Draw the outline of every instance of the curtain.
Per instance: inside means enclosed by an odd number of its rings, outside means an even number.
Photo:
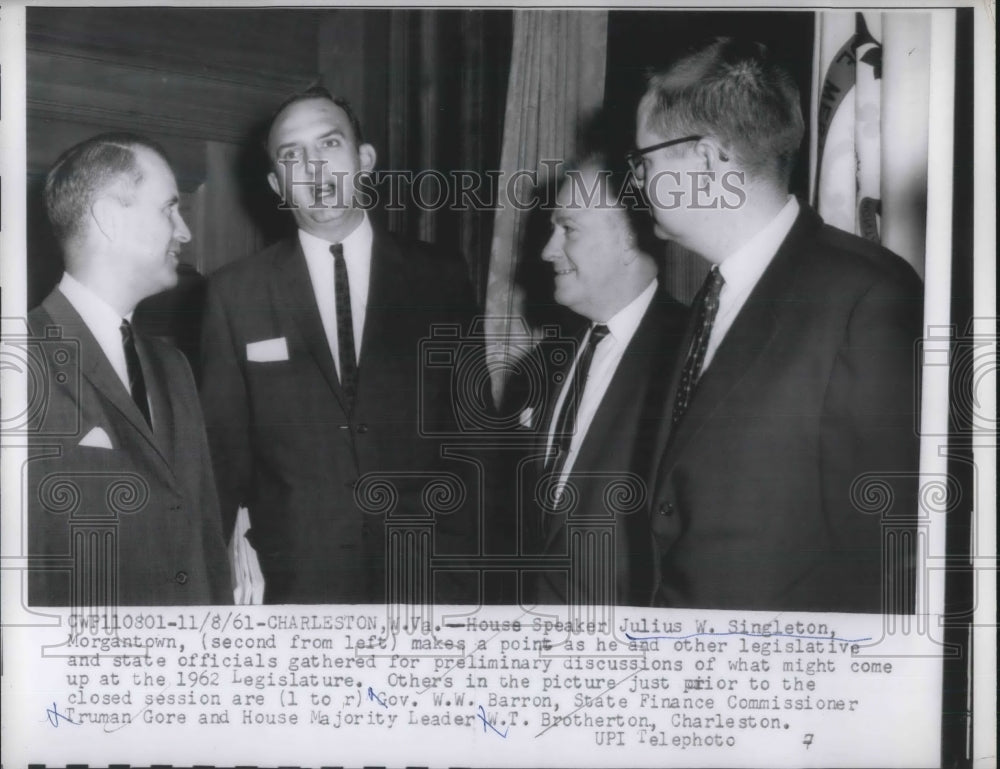
[[[526,348],[510,343],[525,328],[521,319],[525,297],[515,283],[516,269],[521,259],[529,211],[519,203],[529,200],[532,194],[552,182],[553,161],[565,160],[575,154],[579,126],[602,106],[604,90],[607,32],[607,11],[560,11],[515,10],[513,40],[502,141],[498,205],[494,225],[486,294],[487,338],[501,340],[488,349],[495,399],[499,400],[511,359]]]
[[[882,244],[907,259],[922,276],[925,266],[928,207],[928,163],[936,156],[950,156],[951,147],[932,146],[929,139],[933,118],[952,120],[954,90],[935,88],[932,108],[932,25],[937,17],[929,13],[821,12],[816,15],[816,40],[810,157],[812,203],[828,223]],[[953,25],[950,42],[935,34],[934,46],[954,46]]]

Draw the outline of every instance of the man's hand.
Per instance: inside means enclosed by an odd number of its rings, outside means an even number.
[[[228,551],[234,588],[234,601],[236,605],[258,605],[263,603],[264,587],[264,579],[259,564],[256,552],[244,535],[250,529],[248,509],[242,506],[237,512],[235,530],[228,546]]]

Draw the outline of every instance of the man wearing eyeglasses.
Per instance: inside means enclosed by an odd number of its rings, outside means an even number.
[[[648,199],[658,234],[700,254],[713,267],[693,306],[683,350],[663,399],[660,431],[651,458],[650,516],[655,549],[655,606],[912,613],[915,593],[911,552],[917,488],[918,453],[914,351],[922,330],[922,283],[903,259],[868,241],[826,226],[817,215],[787,192],[804,130],[798,89],[762,45],[717,38],[652,78],[638,108],[636,145],[628,157]]]

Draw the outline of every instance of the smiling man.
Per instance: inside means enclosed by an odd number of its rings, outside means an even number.
[[[203,400],[228,536],[232,536],[239,507],[248,508],[250,528],[245,537],[255,550],[265,582],[263,600],[268,603],[360,603],[386,600],[386,515],[434,524],[434,549],[463,550],[478,496],[461,463],[442,459],[440,439],[421,432],[430,425],[434,434],[456,430],[450,372],[447,368],[423,369],[419,349],[436,323],[467,329],[477,310],[463,260],[443,257],[425,244],[405,243],[374,227],[356,199],[359,176],[373,169],[377,156],[348,104],[318,87],[293,96],[276,110],[266,145],[272,168],[266,180],[299,226],[296,235],[211,275],[203,337]],[[468,503],[439,516],[424,488],[437,479],[467,485],[458,492]],[[380,509],[365,482],[376,477],[389,482],[396,497],[388,509]],[[437,600],[457,600],[459,593],[437,592]]]
[[[642,409],[652,390],[660,386],[669,372],[686,315],[685,308],[662,291],[654,259],[640,249],[626,209],[618,201],[622,179],[609,173],[605,159],[595,155],[568,172],[558,191],[551,219],[553,231],[541,255],[554,271],[554,299],[589,321],[579,343],[577,355],[554,380],[564,383],[552,391],[542,418],[547,426],[539,462],[528,484],[541,551],[548,555],[574,558],[574,570],[539,573],[535,601],[548,603],[648,605],[652,591],[652,566],[648,516],[644,508],[645,484],[635,460],[646,456],[656,423]],[[571,556],[570,549],[580,540],[591,542],[585,558]]]
[[[44,408],[36,410],[29,476],[29,554],[35,559],[29,581],[29,597],[35,605],[164,605],[232,603],[220,515],[198,396],[188,364],[179,350],[134,332],[130,322],[138,301],[177,284],[178,252],[191,235],[180,213],[177,184],[161,148],[147,139],[129,134],[104,134],[88,140],[63,153],[48,174],[45,187],[47,213],[64,255],[65,272],[57,288],[29,316],[29,326],[44,360]]]

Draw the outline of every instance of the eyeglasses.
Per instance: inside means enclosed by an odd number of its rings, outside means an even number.
[[[637,148],[630,151],[625,156],[628,163],[633,174],[638,176],[643,169],[642,157],[647,154],[667,147],[688,142],[701,140],[703,136],[697,135],[693,135],[652,145],[642,148]]]

